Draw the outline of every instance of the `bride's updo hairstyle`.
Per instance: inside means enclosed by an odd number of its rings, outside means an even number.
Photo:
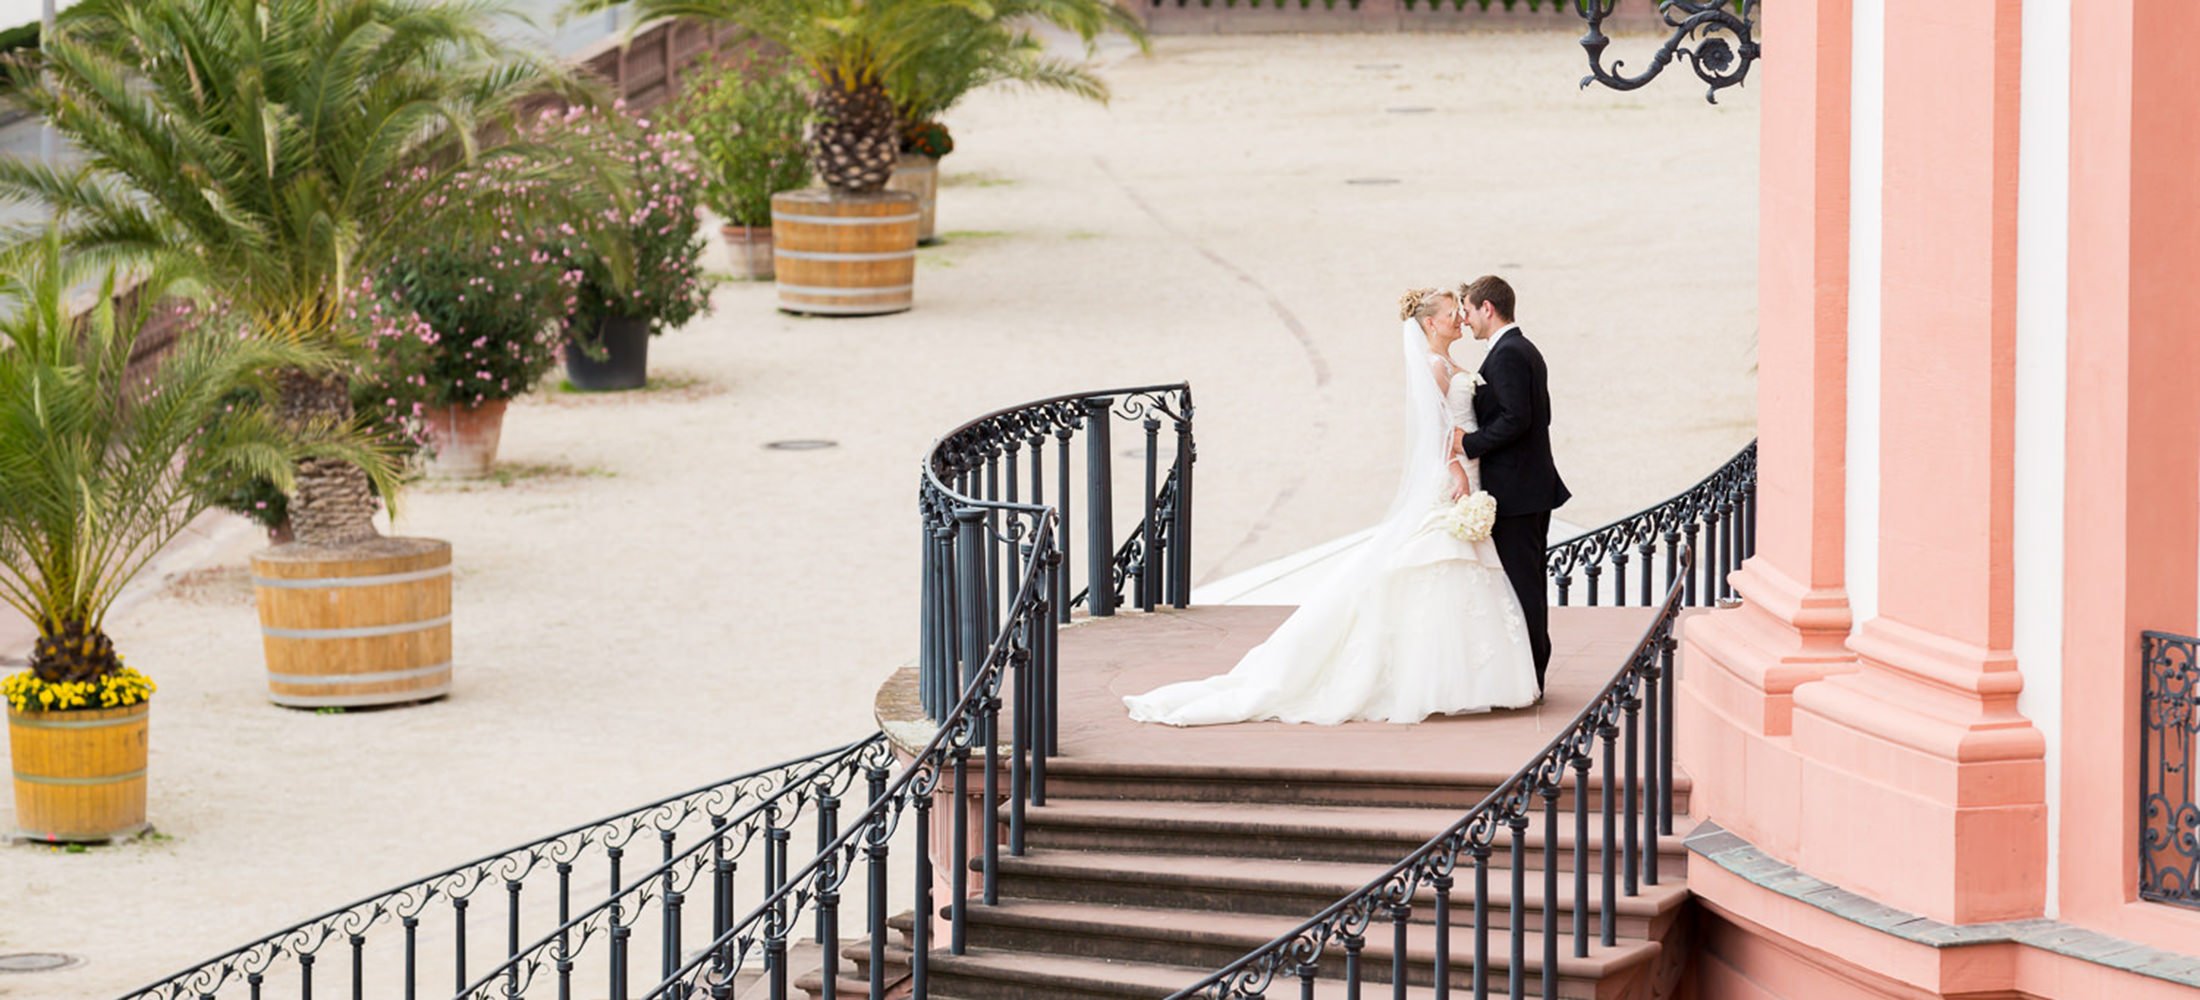
[[[1438,313],[1453,296],[1453,292],[1432,288],[1417,288],[1406,291],[1400,298],[1400,318],[1424,321]]]

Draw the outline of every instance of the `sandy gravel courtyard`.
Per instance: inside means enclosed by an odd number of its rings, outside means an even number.
[[[498,480],[417,489],[396,529],[451,540],[457,553],[456,688],[447,701],[399,710],[322,715],[270,706],[244,559],[259,539],[225,527],[153,580],[109,626],[121,647],[162,685],[153,712],[150,812],[161,838],[82,853],[0,848],[0,952],[58,951],[84,959],[60,974],[0,976],[0,996],[108,996],[319,909],[450,862],[673,790],[867,733],[874,688],[914,651],[918,574],[913,502],[919,458],[934,435],[995,406],[1081,388],[1187,379],[1196,387],[1200,452],[1196,576],[1209,581],[1339,536],[1380,514],[1394,479],[1396,298],[1403,287],[1503,273],[1519,288],[1521,321],[1549,357],[1559,463],[1578,498],[1561,516],[1592,525],[1669,494],[1712,468],[1752,437],[1757,103],[1747,88],[1708,106],[1694,84],[1674,78],[1632,94],[1577,90],[1581,49],[1564,33],[1491,36],[1163,39],[1151,57],[1115,57],[1110,108],[1023,94],[983,93],[950,117],[959,148],[944,164],[940,246],[922,251],[914,312],[869,320],[802,319],[774,312],[769,284],[728,284],[715,295],[716,313],[654,343],[652,390],[601,398],[546,390],[511,407]],[[824,450],[766,450],[785,438],[837,441]]]

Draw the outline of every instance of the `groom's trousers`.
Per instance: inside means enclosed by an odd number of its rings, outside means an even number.
[[[1551,652],[1548,623],[1546,548],[1551,514],[1547,512],[1497,517],[1492,527],[1491,537],[1509,581],[1517,595],[1529,634],[1538,689],[1543,689]]]

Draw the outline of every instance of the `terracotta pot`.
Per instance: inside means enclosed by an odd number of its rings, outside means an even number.
[[[434,453],[428,464],[430,474],[445,478],[477,478],[487,475],[494,461],[500,440],[502,423],[509,401],[498,399],[475,404],[455,404],[428,408],[425,414],[426,422]]]
[[[917,196],[919,212],[918,229],[918,243],[923,246],[935,243],[935,210],[938,186],[938,160],[921,154],[902,154],[887,185],[888,190],[904,191]]]
[[[7,712],[16,805],[17,836],[49,842],[100,842],[133,836],[146,830],[149,702],[127,707],[49,712]]]
[[[728,224],[722,227],[722,235],[731,255],[734,274],[753,280],[769,280],[774,277],[773,254],[773,232],[771,226],[751,226]]]

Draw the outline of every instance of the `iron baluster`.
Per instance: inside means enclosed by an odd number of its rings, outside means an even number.
[[[839,799],[830,790],[830,786],[820,783],[817,803],[816,856],[826,854],[838,829],[838,813]],[[837,938],[830,933],[825,915],[821,910],[817,920],[816,941],[830,953]],[[717,932],[723,934],[723,927]]]
[[[1450,993],[1451,962],[1450,957],[1451,909],[1450,895],[1455,883],[1448,870],[1432,877],[1434,938],[1434,1000],[1448,1000]]]
[[[1627,602],[1627,570],[1629,563],[1628,553],[1622,545],[1615,545],[1610,558],[1613,568],[1613,606],[1624,606]]]
[[[1516,1000],[1522,997],[1525,959],[1525,845],[1528,817],[1525,810],[1511,815],[1506,822],[1509,831],[1510,897],[1508,908],[1508,996]]]
[[[401,926],[404,933],[404,979],[406,1000],[415,1000],[417,993],[417,941],[418,919],[414,915],[402,918]],[[563,991],[563,977],[561,977],[561,995]]]
[[[659,830],[662,853],[661,863],[663,892],[660,902],[661,967],[659,977],[668,977],[679,964],[677,942],[672,936],[676,923],[674,918],[676,887],[675,875],[671,867],[674,854],[674,833],[669,829]]]
[[[837,1000],[839,963],[838,922],[841,894],[838,887],[837,856],[827,852],[821,852],[820,886],[817,896],[819,932],[818,940],[821,956],[821,982],[818,1000]]]
[[[1346,953],[1345,964],[1346,996],[1349,1000],[1359,1000],[1360,992],[1362,950],[1364,946],[1364,937],[1357,932],[1347,932],[1343,939]]]
[[[1057,451],[1057,490],[1056,519],[1057,548],[1062,566],[1055,579],[1056,610],[1061,622],[1068,623],[1072,615],[1071,584],[1071,526],[1072,522],[1071,455],[1070,443],[1073,432],[1071,426],[1065,424],[1056,429]]]
[[[885,977],[885,950],[887,930],[888,851],[887,830],[883,823],[874,821],[867,835],[868,878],[869,997],[881,1000],[886,996]]]
[[[1318,962],[1309,961],[1301,964],[1297,967],[1296,974],[1300,983],[1300,992],[1301,1000],[1315,1000],[1314,985],[1318,972]]]
[[[363,1000],[364,968],[363,947],[365,939],[363,935],[358,933],[352,933],[347,936],[351,951],[351,1000]]]
[[[1643,885],[1656,886],[1659,880],[1659,850],[1658,806],[1664,794],[1660,769],[1661,753],[1664,749],[1661,730],[1660,695],[1662,684],[1658,662],[1653,654],[1642,657],[1644,696],[1641,700],[1644,717],[1642,732],[1645,743],[1643,754],[1643,797],[1639,816],[1630,813],[1630,824],[1639,821],[1643,846],[1641,877]]]
[[[452,901],[454,916],[455,955],[454,957],[456,990],[463,991],[467,981],[465,973],[466,963],[466,916],[470,900],[464,897],[454,897]]]
[[[1556,605],[1561,606],[1568,606],[1569,600],[1569,593],[1572,582],[1572,575],[1570,571],[1563,573],[1556,578]]]
[[[507,937],[508,948],[506,959],[516,957],[520,949],[520,906],[521,882],[511,878],[505,878],[508,904]],[[516,995],[518,991],[518,970],[514,965],[508,978],[512,993]]]
[[[1030,655],[1020,649],[1010,655],[1013,710],[1011,714],[1012,738],[1009,757],[1010,782],[1009,805],[1010,855],[1020,857],[1025,853],[1025,812],[1028,793],[1026,755],[1030,748],[1029,734],[1031,713],[1029,676],[1030,672]]]
[[[1142,423],[1145,433],[1145,486],[1143,502],[1144,514],[1141,526],[1141,556],[1137,568],[1137,585],[1138,605],[1141,611],[1152,612],[1157,605],[1161,555],[1156,534],[1159,516],[1158,499],[1158,436],[1160,420],[1149,415]]]
[[[767,854],[768,880],[777,899],[770,907],[766,922],[766,949],[771,981],[770,991],[773,1000],[786,1000],[790,971],[787,965],[791,921],[783,891],[788,884],[788,871],[791,830],[785,826],[774,825],[767,833],[774,849]]]
[[[962,625],[961,630],[962,674],[948,703],[952,705],[979,674],[989,646],[987,637],[985,579],[988,571],[983,552],[985,541],[984,513],[977,508],[963,507],[954,512],[960,530],[957,543],[960,559]]]
[[[1558,940],[1561,924],[1559,912],[1558,845],[1559,802],[1563,770],[1554,766],[1547,781],[1539,790],[1544,802],[1543,819],[1543,910],[1540,923],[1542,934],[1542,969],[1540,997],[1557,997]]]
[[[610,1000],[628,1000],[628,977],[626,968],[628,944],[632,928],[614,921],[610,928],[611,949],[609,959]]]
[[[1677,678],[1675,671],[1675,642],[1668,628],[1659,641],[1660,672],[1667,681],[1659,691],[1660,700],[1659,721],[1661,728],[1658,759],[1660,797],[1658,803],[1658,832],[1663,835],[1672,835],[1675,800],[1673,755],[1675,715],[1674,701]]]
[[[1400,901],[1389,907],[1393,928],[1393,937],[1391,978],[1393,1000],[1404,1000],[1407,980],[1408,924],[1411,914],[1410,902]]]
[[[313,970],[316,956],[310,953],[300,955],[300,978],[301,1000],[311,1000],[312,992]]]
[[[1065,549],[1057,548],[1049,554],[1048,576],[1057,584],[1049,590],[1058,596],[1061,603],[1057,618],[1044,630],[1047,637],[1047,655],[1045,675],[1047,698],[1044,715],[1046,735],[1046,754],[1059,756],[1060,684],[1059,623],[1069,621],[1070,614],[1067,592],[1068,554]],[[1045,786],[1043,780],[1039,784],[1040,804],[1043,804]]]
[[[1574,781],[1573,918],[1574,958],[1586,958],[1588,953],[1589,873],[1588,843],[1589,839],[1589,773],[1591,758],[1585,753],[1576,751],[1570,758]]]
[[[1013,555],[1004,551],[1001,542],[1001,523],[996,508],[990,504],[981,510],[984,526],[984,543],[986,554],[985,635],[990,636],[998,632],[1001,620],[1001,607],[1004,596],[1002,582],[1004,575],[1003,564],[1013,559]],[[994,449],[988,447],[984,470],[984,499],[997,504],[1000,491],[1000,476]]]
[[[1180,609],[1188,607],[1192,587],[1191,562],[1192,500],[1193,468],[1196,458],[1191,419],[1192,407],[1190,391],[1187,386],[1179,392],[1182,414],[1174,423],[1177,439],[1174,475],[1176,486],[1176,500],[1171,538],[1173,550],[1170,561],[1174,583],[1171,599],[1173,606]]]
[[[1583,568],[1587,583],[1587,592],[1585,606],[1593,607],[1598,605],[1600,589],[1600,579],[1603,567],[1601,563],[1592,561]]]
[[[1681,569],[1685,583],[1683,604],[1694,607],[1702,606],[1702,602],[1699,598],[1697,575],[1692,565],[1684,565]],[[1695,519],[1691,515],[1684,523],[1686,529],[1684,533],[1685,545],[1694,552],[1699,543],[1698,527]]]
[[[1631,897],[1638,894],[1639,845],[1636,818],[1639,809],[1638,768],[1638,718],[1640,703],[1630,692],[1622,696],[1623,726],[1624,770],[1622,792],[1624,804],[1623,842],[1624,846],[1623,864],[1624,894]]]
[[[929,955],[932,923],[936,916],[933,903],[933,872],[930,849],[933,798],[937,787],[925,789],[914,797],[912,804],[915,813],[914,878],[914,906],[912,931],[911,986],[913,1000],[928,1000]]]
[[[958,746],[951,751],[953,759],[953,814],[952,848],[954,862],[950,870],[951,890],[950,900],[951,916],[950,950],[952,954],[963,955],[966,947],[966,925],[967,875],[969,859],[969,805],[967,793],[968,748]]]
[[[1109,409],[1113,403],[1112,397],[1089,397],[1083,401],[1086,415],[1088,512],[1087,517],[1088,585],[1087,593],[1088,613],[1094,617],[1107,617],[1114,613],[1116,596],[1113,585],[1112,574],[1115,550],[1112,519],[1111,470]]]
[[[1617,865],[1614,856],[1614,846],[1618,836],[1614,812],[1614,789],[1618,781],[1615,762],[1615,743],[1619,732],[1607,716],[1599,721],[1598,731],[1602,752],[1602,771],[1599,795],[1602,824],[1602,837],[1599,849],[1599,861],[1601,886],[1599,919],[1601,945],[1611,947],[1616,945]]]
[[[1640,605],[1646,607],[1655,606],[1654,591],[1654,558],[1655,552],[1654,541],[1646,534],[1638,547],[1642,570],[1640,578]]]
[[[996,730],[1000,701],[997,697],[988,697],[982,702],[980,723],[985,755],[980,818],[982,843],[982,892],[984,905],[993,906],[998,904],[997,884],[999,839],[997,799],[999,774]]]
[[[920,574],[919,699],[928,718],[937,721],[943,713],[938,700],[938,677],[941,658],[938,646],[939,634],[939,593],[937,587],[938,549],[930,513],[927,508],[920,517]],[[928,508],[930,504],[920,498],[920,506]]]
[[[1490,847],[1480,836],[1469,834],[1475,838],[1469,844],[1474,866],[1473,947],[1473,1000],[1487,1000],[1489,965],[1489,917],[1488,908]]]

